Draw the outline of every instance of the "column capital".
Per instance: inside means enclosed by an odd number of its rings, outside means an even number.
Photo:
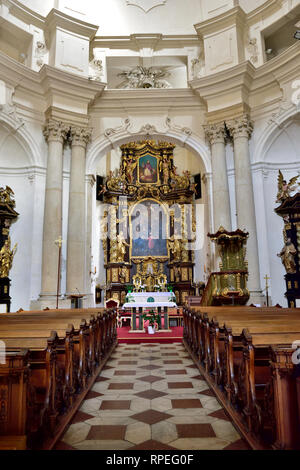
[[[205,125],[204,128],[205,134],[209,141],[211,145],[218,143],[225,143],[226,132],[225,131],[225,127],[224,123],[217,123],[219,124],[215,124]]]
[[[75,146],[83,146],[85,149],[91,138],[92,132],[92,128],[80,127],[73,127],[72,125],[71,130],[71,137],[72,147]]]
[[[96,182],[96,178],[95,178],[94,174],[90,174],[86,175],[86,182],[90,184],[89,185],[93,188]]]
[[[57,121],[53,119],[48,119],[44,127],[43,132],[45,138],[47,142],[52,141],[57,141],[63,143],[64,140],[66,140],[67,134],[69,130],[70,127],[68,125],[61,121]]]
[[[238,137],[246,137],[250,140],[253,130],[254,126],[248,115],[243,115],[242,117],[233,119],[233,120],[225,122],[231,136],[234,139]]]

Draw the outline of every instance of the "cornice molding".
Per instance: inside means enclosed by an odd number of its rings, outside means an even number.
[[[238,6],[226,11],[218,16],[211,18],[199,23],[195,24],[194,27],[199,37],[202,39],[207,36],[216,32],[220,32],[225,30],[237,24],[242,27],[246,25],[247,16],[243,9],[239,6]]]
[[[299,76],[300,64],[300,43],[297,42],[283,53],[270,61],[257,68],[256,68],[248,61],[220,72],[188,82],[190,87],[202,98],[207,105],[209,114],[211,102],[217,100],[221,101],[222,97],[227,97],[231,94],[235,93],[240,95],[240,101],[232,105],[233,117],[242,113],[251,111],[255,108],[252,103],[259,101],[259,96],[265,94],[267,89],[271,102],[282,96],[282,87],[285,82],[296,80]],[[217,122],[220,118],[219,113],[223,113],[223,117],[230,110],[229,106],[219,110],[215,109],[215,115],[211,114],[211,118],[210,122]]]
[[[199,109],[203,108],[203,104],[198,96],[195,100],[195,95],[191,89],[187,88],[188,89],[143,89],[113,90],[105,90],[99,99],[95,100],[91,108],[91,112],[94,113],[98,111],[102,112],[107,109],[116,111],[116,110],[124,112],[133,108],[145,110],[146,109],[167,109],[179,107],[185,107]]]
[[[6,0],[6,1],[9,6],[9,10],[12,15],[28,24],[32,24],[42,29],[45,27],[45,17],[32,10],[17,0]]]
[[[48,31],[58,27],[65,30],[69,31],[73,33],[91,40],[94,38],[100,26],[85,22],[81,20],[70,16],[56,9],[52,9],[47,16],[45,20],[45,26]]]
[[[93,81],[78,75],[70,73],[58,68],[47,65],[44,65],[39,72],[40,81],[45,93],[49,93],[49,90],[65,95],[73,96],[78,100],[91,101],[100,96],[107,84],[97,81]]]

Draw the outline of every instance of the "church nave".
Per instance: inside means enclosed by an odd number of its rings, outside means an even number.
[[[61,450],[132,450],[219,450],[223,449],[238,450],[248,449],[248,445],[243,441],[202,377],[182,344],[178,343],[164,345],[159,343],[149,344],[142,343],[136,345],[122,344],[118,345],[73,420],[70,426],[54,449]]]

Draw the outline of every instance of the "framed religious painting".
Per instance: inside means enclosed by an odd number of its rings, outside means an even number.
[[[159,184],[158,158],[150,154],[145,155],[140,157],[138,161],[138,182],[141,184]]]
[[[130,237],[131,257],[168,257],[169,255],[168,247],[169,225],[167,213],[165,207],[156,200],[148,199],[138,202],[132,209],[130,213],[130,229],[131,235]]]

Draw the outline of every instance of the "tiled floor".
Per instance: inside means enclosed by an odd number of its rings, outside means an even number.
[[[56,449],[102,450],[165,450],[172,449],[187,450],[248,449],[247,445],[241,438],[188,355],[182,344],[173,344],[166,345],[158,344],[119,345],[94,385],[61,441],[57,444]]]

